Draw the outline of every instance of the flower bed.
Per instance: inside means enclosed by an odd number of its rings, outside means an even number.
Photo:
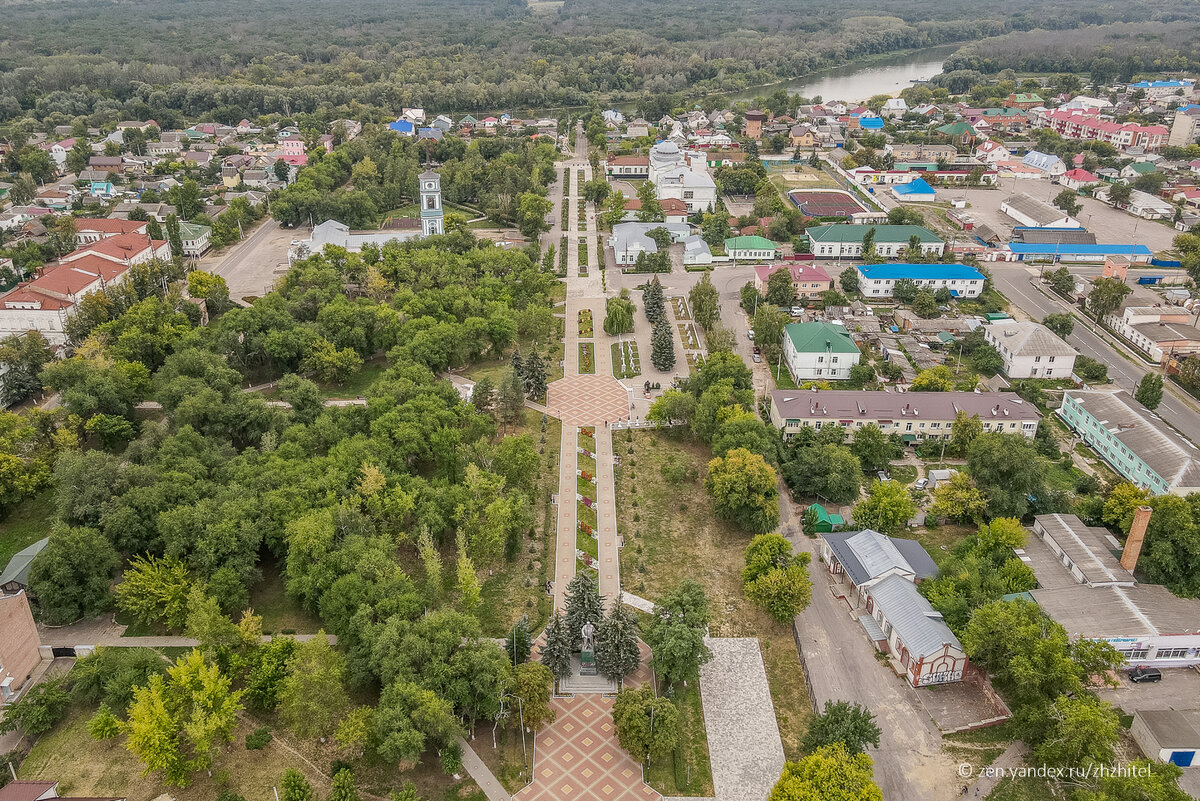
[[[579,343],[579,374],[594,374],[595,367],[593,343],[589,342]]]
[[[589,339],[594,336],[594,329],[592,313],[590,309],[582,309],[578,315],[578,329],[580,338]]]

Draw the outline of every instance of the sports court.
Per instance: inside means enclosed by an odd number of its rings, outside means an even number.
[[[849,193],[837,190],[793,189],[787,193],[789,198],[806,217],[846,217],[866,211],[863,205]]]

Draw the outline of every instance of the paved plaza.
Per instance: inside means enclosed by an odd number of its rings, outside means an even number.
[[[613,697],[596,694],[582,694],[571,698],[553,698],[550,703],[558,718],[536,735],[534,781],[513,796],[519,801],[643,801],[662,797],[642,781],[642,767],[618,745],[612,718]]]
[[[547,406],[550,414],[560,419],[567,426],[602,425],[624,419],[629,416],[629,392],[626,387],[610,375],[570,375],[551,383],[548,387]]]

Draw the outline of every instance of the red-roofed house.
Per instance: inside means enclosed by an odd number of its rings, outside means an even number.
[[[1043,116],[1043,127],[1048,127],[1067,138],[1105,142],[1121,149],[1137,146],[1149,151],[1155,151],[1163,147],[1167,142],[1169,131],[1165,126],[1157,125],[1147,126],[1134,123],[1120,123],[1102,118],[1098,115],[1056,110]]]
[[[793,286],[799,299],[818,299],[822,292],[832,289],[832,280],[824,269],[812,263],[788,262],[783,264],[756,265],[754,269],[756,274],[755,284],[760,293],[765,294],[770,275],[776,271],[786,269],[791,272]]]
[[[1059,179],[1060,184],[1070,189],[1077,191],[1085,185],[1100,183],[1100,179],[1096,176],[1088,171],[1081,168],[1077,168],[1064,173]]]
[[[144,234],[120,232],[72,252],[56,262],[46,266],[36,278],[19,283],[17,287],[0,297],[0,337],[22,334],[30,330],[39,331],[53,345],[65,344],[64,324],[73,313],[78,301],[82,296],[123,280],[130,266],[156,258],[170,259],[170,246],[166,241],[152,240]]]
[[[76,246],[81,247],[111,237],[123,234],[146,234],[147,222],[119,219],[95,219],[79,218],[75,220],[76,232]]]
[[[688,214],[687,204],[682,200],[675,198],[665,198],[659,201],[665,216],[664,222],[684,224],[687,222]],[[640,210],[642,205],[640,198],[632,197],[625,200],[625,221],[637,221],[636,212]]]

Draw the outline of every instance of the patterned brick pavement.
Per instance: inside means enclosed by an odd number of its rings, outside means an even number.
[[[610,375],[570,375],[549,384],[547,406],[553,416],[557,417],[567,426],[599,425],[624,419],[629,416],[629,393],[623,385]]]
[[[553,698],[550,703],[557,716],[555,722],[539,732],[536,741],[536,759],[533,782],[514,795],[515,801],[657,801],[662,796],[642,781],[642,768],[620,746],[616,739],[611,710],[614,698],[595,694],[587,694],[569,698]]]

